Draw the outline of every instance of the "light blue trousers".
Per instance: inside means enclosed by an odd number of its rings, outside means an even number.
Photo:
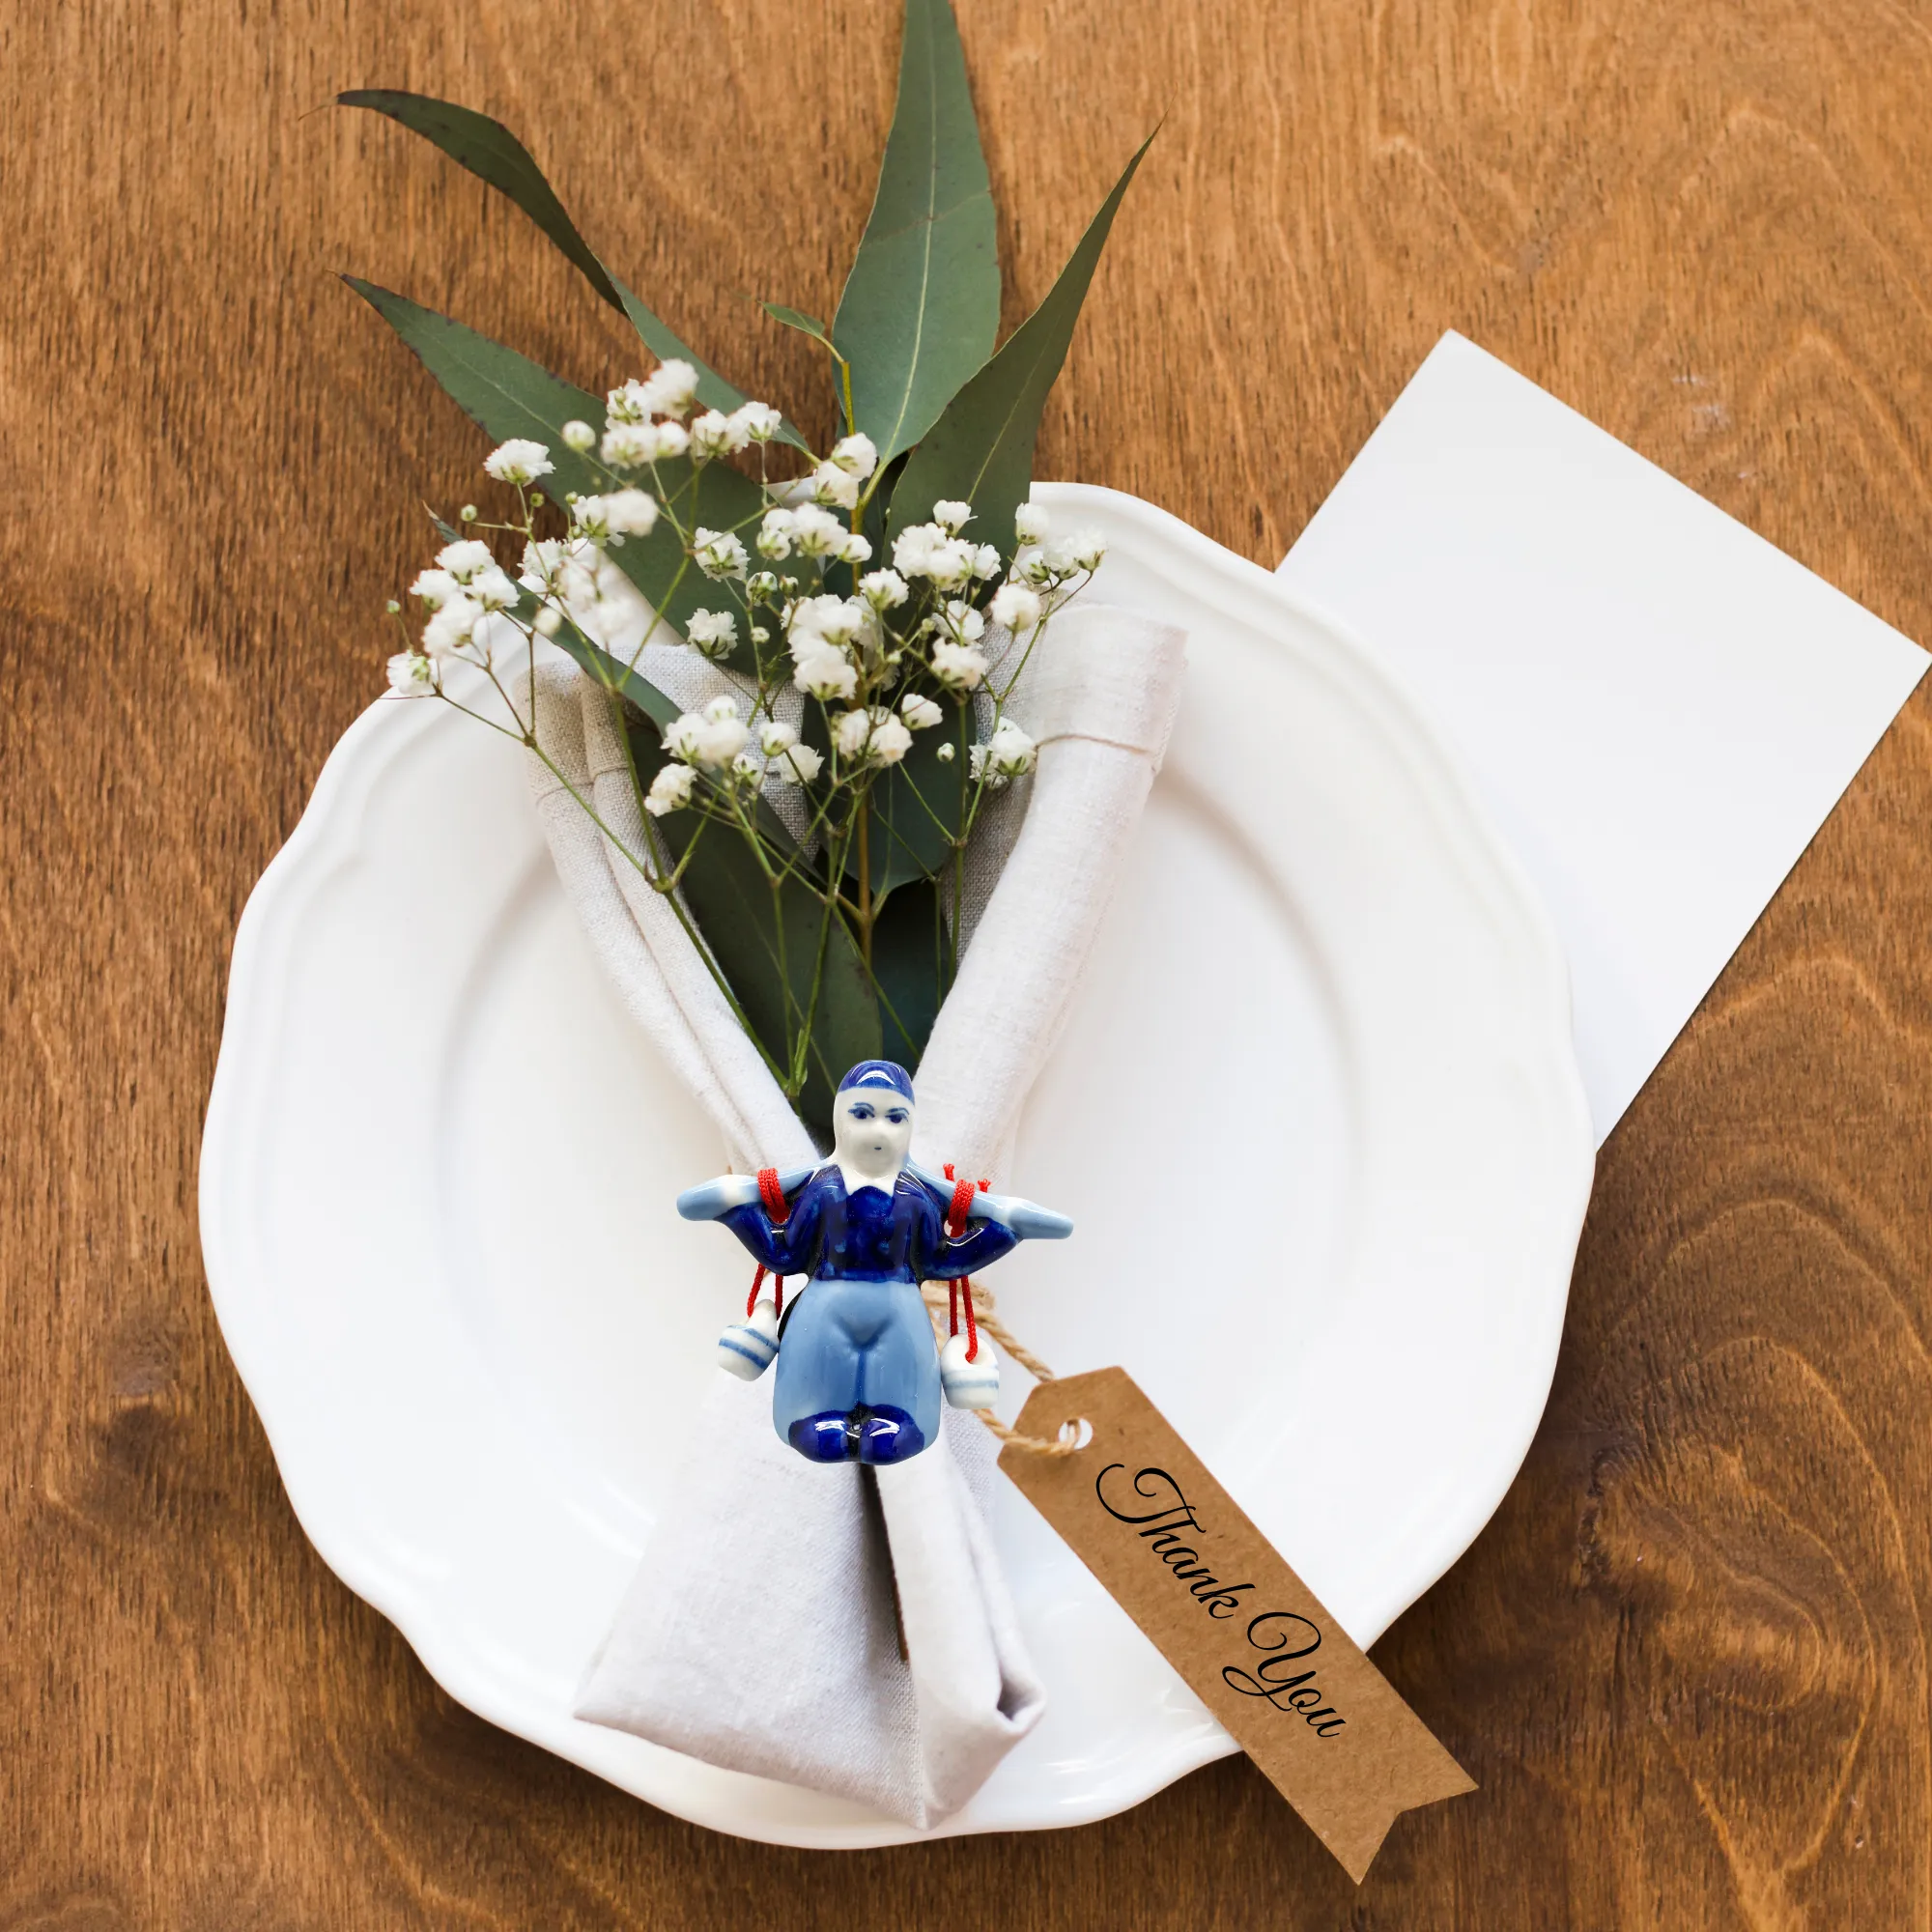
[[[779,1436],[787,1439],[793,1423],[828,1413],[846,1414],[858,1407],[899,1409],[910,1418],[927,1445],[937,1439],[942,1391],[934,1334],[918,1288],[913,1283],[816,1279],[808,1285],[785,1320],[776,1369],[773,1420]]]

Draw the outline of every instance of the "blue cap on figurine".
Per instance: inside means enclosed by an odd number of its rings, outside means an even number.
[[[886,1088],[895,1090],[910,1101],[914,1098],[911,1075],[899,1064],[881,1059],[861,1062],[850,1068],[839,1082],[838,1093],[855,1088]]]

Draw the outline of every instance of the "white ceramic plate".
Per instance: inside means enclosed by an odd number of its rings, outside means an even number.
[[[1001,1266],[998,1287],[1011,1324],[1062,1371],[1127,1366],[1355,1638],[1368,1643],[1465,1549],[1512,1482],[1547,1399],[1592,1169],[1592,1139],[1570,1038],[1565,974],[1545,919],[1411,705],[1364,650],[1260,570],[1149,505],[1105,491],[1042,488],[1062,526],[1099,525],[1114,546],[1093,595],[1168,615],[1191,631],[1184,711],[1073,1022],[1029,1101],[1012,1185],[1077,1217],[1072,1242],[1028,1246]],[[722,1165],[712,1130],[624,1017],[554,882],[514,747],[433,703],[379,702],[329,757],[303,820],[254,892],[241,923],[200,1175],[203,1243],[214,1303],[303,1526],[337,1575],[398,1624],[437,1680],[472,1710],[693,1822],[749,1836],[810,1846],[875,1846],[914,1834],[848,1804],[706,1766],[569,1716],[573,1688],[631,1576],[671,1462],[663,1444],[696,1403],[746,1268],[735,1243],[674,1216],[674,1192]],[[996,1523],[1050,1711],[947,1832],[1069,1826],[1125,1807],[1234,1747],[1194,1697],[1014,1492]]]

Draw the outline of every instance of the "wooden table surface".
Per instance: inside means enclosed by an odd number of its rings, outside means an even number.
[[[788,406],[818,392],[807,355],[754,317],[746,290],[826,313],[867,207],[895,71],[895,0],[454,6],[412,0],[180,0],[170,9],[71,0],[0,22],[7,272],[0,286],[0,554],[5,592],[0,898],[4,1483],[0,1495],[0,1928],[849,1927],[1896,1928],[1932,1925],[1932,695],[1916,696],[1605,1151],[1550,1407],[1518,1484],[1473,1550],[1377,1648],[1381,1666],[1481,1782],[1480,1794],[1404,1819],[1358,1893],[1244,1760],[1228,1760],[1095,1827],[838,1857],[740,1844],[665,1817],[460,1710],[303,1541],[206,1299],[193,1207],[197,1151],[236,918],[339,732],[380,688],[384,603],[421,549],[416,500],[468,495],[480,443],[331,271],[355,268],[508,338],[596,387],[636,366],[614,324],[505,205],[386,124],[326,106],[338,87],[392,83],[458,97],[523,129],[599,248],[712,355]],[[1906,631],[1931,638],[1932,12],[1890,0],[960,0],[1002,221],[1009,327],[1039,295],[1126,153],[1164,115],[1048,416],[1039,471],[1132,490],[1272,565],[1443,328],[1465,331]]]

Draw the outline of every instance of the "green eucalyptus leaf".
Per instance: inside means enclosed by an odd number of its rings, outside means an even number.
[[[425,138],[457,163],[504,195],[520,208],[582,273],[605,301],[621,310],[624,305],[617,284],[588,246],[526,149],[512,131],[490,116],[431,97],[390,89],[360,89],[338,94],[337,104],[374,110]]]
[[[561,443],[561,425],[576,418],[601,428],[605,418],[603,402],[514,351],[400,295],[355,276],[342,279],[377,310],[452,399],[493,439],[529,438],[547,445],[554,472],[544,480],[546,491],[560,497],[567,493],[597,494],[623,486],[621,480],[591,453],[579,454]]]
[[[900,886],[875,914],[872,937],[872,970],[877,988],[883,1054],[914,1069],[919,1065],[943,998],[946,948],[938,885],[928,878]]]
[[[566,619],[553,639],[592,678],[646,715],[661,733],[681,715],[681,708],[655,685],[591,641],[577,626]]]
[[[390,291],[352,276],[343,279],[376,308],[446,392],[496,441],[523,436],[546,444],[554,469],[543,482],[548,496],[601,494],[624,487],[632,480],[607,468],[593,452],[575,453],[560,440],[563,423],[579,418],[601,430],[606,414],[598,399],[556,377],[521,354]],[[689,563],[668,518],[662,517],[648,537],[630,537],[609,553],[653,608],[680,631],[692,611],[729,601]],[[696,466],[682,458],[659,463],[655,473],[686,526],[743,531],[761,516],[765,500],[760,486],[722,462]],[[742,636],[733,663],[750,661],[750,640]]]
[[[781,303],[764,301],[759,304],[766,314],[782,325],[806,335],[822,346],[836,357],[842,358],[823,324],[806,313]]]
[[[855,426],[872,438],[884,462],[919,441],[952,397],[992,353],[1001,306],[995,211],[955,20],[947,0],[906,0],[897,99],[871,213],[831,331],[851,371]]]
[[[934,877],[951,861],[970,792],[969,768],[956,721],[950,719],[947,724],[917,734],[904,758],[875,779],[867,799],[871,817],[867,842],[872,894],[877,898],[910,882]],[[847,857],[846,871],[857,879],[858,861],[855,838]],[[949,761],[938,756],[943,745],[951,745],[953,755]],[[951,711],[952,702],[943,694],[933,694]]]
[[[434,98],[397,90],[364,89],[339,94],[338,104],[374,110],[425,138],[461,166],[510,199],[582,274],[603,299],[625,314],[642,341],[660,360],[683,359],[697,371],[697,397],[706,407],[730,412],[747,400],[745,393],[716,372],[603,265],[582,238],[531,156],[513,132],[490,116]],[[780,433],[783,440],[804,448],[799,433],[787,422]]]
[[[1013,512],[1030,493],[1035,443],[1045,400],[1060,372],[1091,280],[1121,201],[1152,137],[1139,149],[1090,224],[1048,296],[989,361],[953,398],[910,458],[893,497],[890,525],[893,533],[929,519],[936,500],[970,500],[976,513],[972,533],[1011,555]]]
[[[706,822],[693,811],[677,811],[655,821],[674,863],[691,858],[680,888],[687,907],[758,1041],[777,1064],[786,1064],[788,1020],[812,1010],[808,1079],[796,1105],[808,1126],[829,1143],[832,1103],[839,1076],[859,1060],[879,1057],[881,1034],[877,1000],[857,946],[837,911],[828,916],[813,886],[795,875],[774,892],[748,842],[732,827]],[[666,757],[656,725],[633,714],[628,734],[639,783],[647,788]],[[814,974],[818,977],[817,1005],[811,1008]]]

